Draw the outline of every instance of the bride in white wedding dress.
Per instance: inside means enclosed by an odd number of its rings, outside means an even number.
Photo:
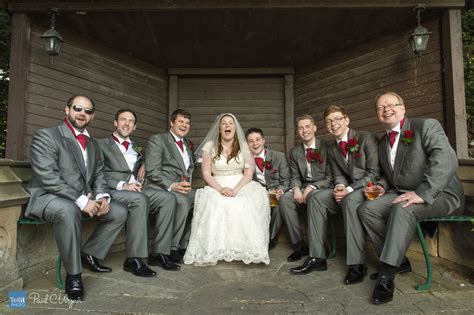
[[[230,261],[239,260],[247,264],[252,263],[262,263],[269,264],[268,246],[269,238],[270,206],[266,189],[256,182],[252,181],[255,164],[246,142],[242,128],[233,114],[227,113],[218,116],[205,139],[196,151],[196,156],[198,160],[202,158],[202,175],[208,186],[198,190],[196,193],[190,239],[184,258],[184,264],[207,265],[214,265],[220,260]]]

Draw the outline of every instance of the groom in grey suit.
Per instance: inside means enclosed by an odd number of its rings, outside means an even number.
[[[191,116],[189,112],[181,109],[177,109],[170,116],[170,127],[169,132],[161,134],[153,135],[150,139],[146,151],[146,164],[145,164],[147,183],[147,187],[171,193],[175,197],[176,203],[173,213],[173,217],[166,226],[158,221],[158,230],[163,229],[167,229],[171,232],[170,247],[170,259],[176,263],[181,263],[187,246],[187,241],[189,234],[185,230],[189,227],[188,216],[194,203],[195,190],[191,188],[191,179],[194,168],[194,157],[192,149],[192,143],[186,137],[190,129],[191,123]],[[155,242],[152,246],[152,254],[150,255],[149,262],[154,260],[153,256],[157,249]]]
[[[313,204],[310,200],[315,197],[316,192],[323,189],[330,188],[332,184],[331,172],[328,160],[328,148],[326,142],[316,138],[315,134],[317,130],[316,125],[312,116],[306,114],[297,118],[296,121],[298,134],[302,141],[302,143],[293,148],[290,152],[289,164],[290,166],[290,190],[285,193],[280,199],[279,204],[283,220],[286,224],[288,229],[290,238],[294,251],[287,259],[289,262],[296,261],[309,254],[308,246],[304,240],[302,230],[299,221],[297,210],[300,207],[306,205],[308,214],[314,211]]]
[[[84,262],[97,272],[110,272],[111,269],[101,265],[97,259],[104,259],[119,232],[127,220],[127,209],[121,204],[113,200],[109,200],[108,188],[103,173],[103,162],[98,144],[89,134],[86,128],[94,117],[95,107],[94,103],[87,96],[73,96],[67,102],[65,109],[66,116],[63,123],[57,126],[40,130],[34,135],[31,146],[31,164],[33,175],[28,187],[31,196],[24,216],[40,219],[53,224],[54,235],[67,273],[65,291],[70,300],[83,300],[84,290],[81,275],[82,271],[81,260],[81,219],[83,215],[91,216],[98,216],[99,222],[95,230],[82,249]]]
[[[346,237],[347,261],[349,268],[344,280],[344,284],[354,284],[362,281],[368,269],[364,263],[366,238],[365,231],[358,217],[357,209],[360,204],[365,201],[364,188],[368,183],[379,177],[378,138],[374,133],[349,129],[350,118],[344,108],[335,104],[326,109],[323,115],[327,129],[336,138],[328,150],[328,157],[331,168],[335,186],[334,188],[321,190],[315,193],[315,198],[311,198],[313,212],[308,213],[308,237],[310,252],[309,257],[302,266],[290,269],[293,274],[305,274],[315,270],[327,270],[326,252],[324,246],[327,228],[328,215],[342,212],[344,221],[344,228]]]
[[[254,173],[253,180],[258,182],[268,189],[276,192],[276,198],[279,199],[289,187],[289,171],[287,161],[284,153],[275,151],[265,146],[265,138],[263,132],[260,128],[249,128],[246,132],[246,139],[250,149],[254,156],[256,164],[256,168]],[[271,250],[276,244],[277,238],[282,222],[279,206],[271,208],[270,234],[269,247]]]
[[[137,125],[137,115],[132,109],[119,109],[115,115],[114,124],[115,130],[110,137],[99,140],[105,164],[104,170],[106,179],[113,199],[127,206],[128,214],[126,229],[126,241],[127,257],[123,265],[123,269],[137,276],[148,277],[156,276],[156,272],[148,268],[141,257],[148,257],[147,228],[149,209],[161,209],[161,219],[174,210],[175,198],[169,193],[143,187],[144,171],[143,156],[136,143],[130,137]],[[160,265],[164,269],[171,267],[164,257]],[[144,192],[151,196],[150,198],[153,203],[150,205],[150,200]],[[180,269],[175,264],[174,269]]]
[[[380,263],[377,282],[371,299],[374,304],[387,303],[393,299],[395,275],[403,263],[405,254],[414,235],[417,221],[428,217],[462,213],[465,203],[462,185],[456,173],[458,166],[456,154],[452,148],[443,129],[437,120],[420,118],[407,118],[404,100],[395,92],[389,92],[376,97],[376,110],[379,121],[387,131],[379,143],[379,157],[384,179],[376,183],[381,195],[378,199],[364,202],[358,209],[358,213],[379,256]]]

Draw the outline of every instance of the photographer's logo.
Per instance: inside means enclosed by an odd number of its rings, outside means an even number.
[[[27,295],[26,291],[9,291],[8,295],[9,301],[9,307],[13,309],[15,309],[26,308],[27,304]]]

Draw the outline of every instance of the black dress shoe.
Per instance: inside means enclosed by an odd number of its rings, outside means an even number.
[[[293,268],[289,269],[292,274],[306,274],[312,271],[322,271],[327,270],[327,260],[313,257],[308,257],[303,265]]]
[[[82,256],[81,257],[82,265],[94,272],[111,272],[112,270],[111,268],[101,265],[101,264],[97,258],[91,255],[84,255]]]
[[[349,268],[344,280],[344,284],[348,285],[362,282],[364,278],[367,273],[367,266],[364,264],[358,264],[356,265],[351,265]]]
[[[168,257],[170,261],[176,264],[182,264],[183,262],[183,258],[186,251],[186,249],[179,249],[177,250],[173,250],[171,251],[169,256]]]
[[[277,238],[273,238],[275,239],[270,239],[269,244],[269,250],[273,249],[276,245],[277,243]]]
[[[397,270],[397,274],[402,274],[412,272],[412,269],[410,261],[409,262],[408,258],[405,258],[404,262],[402,262],[402,263]],[[371,274],[370,277],[371,280],[376,280],[378,277],[378,272]]]
[[[394,283],[393,279],[389,279],[387,276],[383,275],[378,278],[375,288],[373,292],[372,301],[373,304],[382,304],[387,303],[393,300],[394,288]]]
[[[156,272],[150,269],[141,258],[133,258],[133,260],[129,261],[130,260],[126,259],[123,265],[123,270],[129,272],[130,272],[136,276],[145,277],[154,277],[156,276]]]
[[[168,255],[160,254],[156,254],[158,255],[150,255],[148,258],[148,264],[154,266],[159,266],[164,269],[166,270],[170,270],[174,271],[178,270],[182,267],[181,266],[173,262],[169,259]]]
[[[304,256],[310,255],[309,254],[309,249],[307,245],[303,245],[293,252],[287,259],[288,262],[291,262],[299,260]]]
[[[78,301],[82,301],[84,296],[84,289],[82,281],[81,274],[76,274],[78,275],[68,275],[66,276],[65,287],[65,292],[67,296],[70,300]]]

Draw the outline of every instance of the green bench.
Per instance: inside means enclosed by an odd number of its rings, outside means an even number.
[[[429,253],[422,230],[420,224],[422,222],[466,222],[470,221],[474,223],[474,217],[466,215],[456,216],[445,216],[433,217],[425,219],[419,221],[416,226],[416,230],[422,249],[425,261],[427,272],[426,283],[422,284],[416,286],[416,290],[421,291],[428,290],[431,288],[432,280],[432,265]]]
[[[59,254],[56,259],[55,268],[55,274],[56,286],[60,289],[64,289],[64,282],[62,278],[61,267],[62,269],[62,258]],[[23,217],[21,217],[18,221],[17,223],[23,225],[43,225],[48,223],[46,222],[41,220],[35,219],[31,219]],[[81,221],[86,221],[91,219],[93,218],[86,217],[82,217]]]

